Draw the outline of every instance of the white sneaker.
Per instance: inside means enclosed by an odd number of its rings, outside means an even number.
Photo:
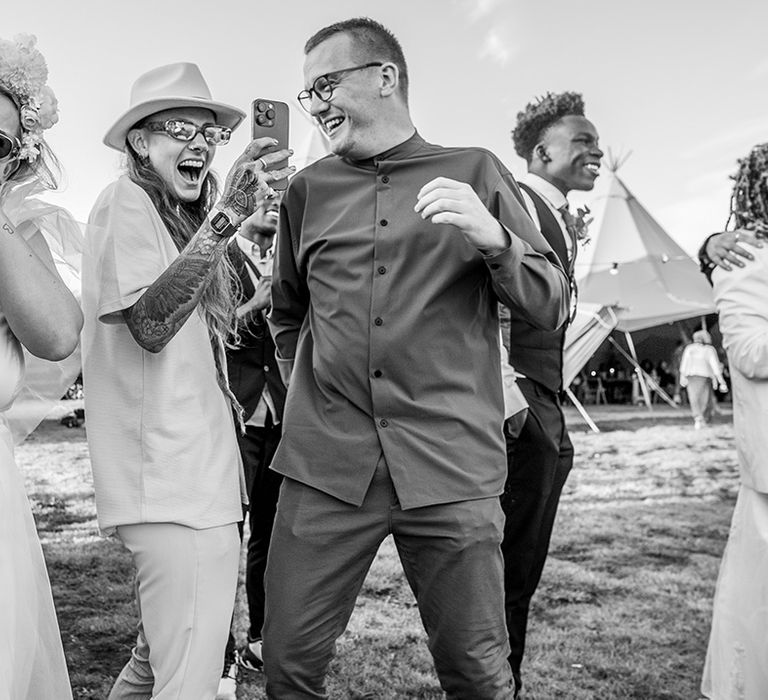
[[[700,418],[696,418],[694,421],[694,428],[695,430],[699,430],[703,428],[705,424],[704,420]]]
[[[237,700],[236,693],[238,674],[238,669],[237,664],[232,664],[224,676],[220,680],[215,700]]]

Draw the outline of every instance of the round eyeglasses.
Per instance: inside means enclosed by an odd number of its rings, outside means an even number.
[[[201,132],[205,140],[209,145],[223,145],[229,142],[231,134],[231,129],[220,125],[206,123],[200,126],[188,121],[177,119],[170,119],[165,121],[154,121],[146,122],[143,126],[154,132],[164,132],[169,136],[177,140],[188,142],[193,140]]]
[[[373,67],[379,67],[384,65],[384,62],[371,62],[361,65],[330,72],[320,76],[314,81],[309,89],[302,90],[297,96],[298,101],[305,110],[310,112],[313,96],[317,96],[322,101],[327,103],[331,100],[334,90],[344,75],[353,72]]]

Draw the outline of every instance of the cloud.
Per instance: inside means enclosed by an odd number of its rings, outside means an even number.
[[[491,14],[494,10],[502,5],[503,0],[459,0],[459,5],[471,21],[475,22]]]
[[[519,48],[504,36],[504,32],[497,29],[492,29],[486,35],[478,55],[482,59],[490,59],[504,66],[519,52]]]

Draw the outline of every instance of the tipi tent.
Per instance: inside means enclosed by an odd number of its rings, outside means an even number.
[[[617,329],[629,332],[711,313],[715,310],[712,291],[697,265],[648,212],[617,175],[615,163],[609,170],[606,194],[596,197],[592,205],[594,220],[590,227],[591,240],[577,264],[576,272],[579,291],[579,301],[613,307],[618,317]]]
[[[580,308],[609,307],[615,315],[615,327],[625,333],[632,360],[640,379],[646,402],[650,405],[650,396],[645,380],[651,380],[640,371],[630,332],[709,314],[715,311],[712,291],[697,265],[648,212],[616,174],[621,162],[614,160],[598,194],[591,203],[594,219],[589,229],[591,241],[580,253],[576,269]],[[604,319],[603,323],[591,323],[577,334],[568,333],[564,350],[566,366],[581,368],[589,358],[584,356],[585,345],[594,349],[610,332]],[[579,364],[573,361],[578,354]]]

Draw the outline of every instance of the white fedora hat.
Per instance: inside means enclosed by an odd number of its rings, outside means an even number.
[[[233,129],[237,127],[246,115],[243,111],[235,107],[212,100],[209,88],[197,65],[193,63],[181,62],[159,67],[149,71],[140,76],[132,86],[129,107],[118,119],[104,137],[104,144],[120,151],[124,151],[127,132],[136,124],[148,116],[163,110],[181,107],[203,107],[211,110],[216,116],[217,123]]]

